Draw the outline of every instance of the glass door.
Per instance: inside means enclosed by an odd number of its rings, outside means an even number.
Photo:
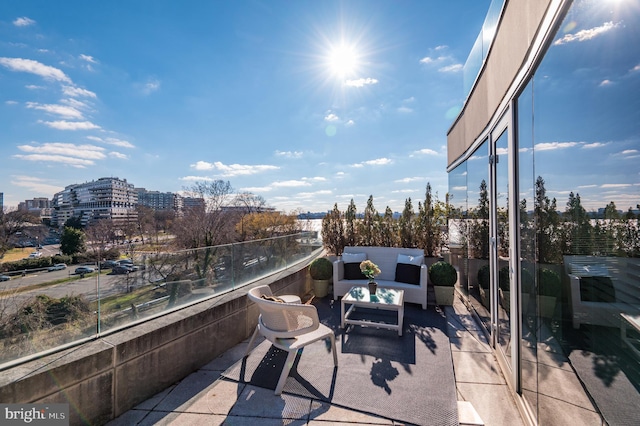
[[[508,111],[491,133],[490,159],[489,163],[491,182],[490,207],[490,260],[492,296],[492,319],[493,325],[492,329],[493,339],[498,357],[509,373],[514,371],[514,357],[517,352],[512,343],[519,341],[513,337],[512,318],[516,318],[517,294],[511,290],[516,288],[513,272],[514,268],[510,235],[509,203],[511,186],[510,176],[513,169],[509,148],[510,132],[510,115]]]

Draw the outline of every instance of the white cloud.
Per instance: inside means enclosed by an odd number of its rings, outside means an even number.
[[[255,194],[263,192],[269,192],[273,189],[270,187],[245,187],[241,188],[242,193],[243,192],[249,192]]]
[[[427,64],[433,63],[435,60],[433,58],[429,57],[425,57],[419,60],[420,63]]]
[[[402,106],[396,109],[400,113],[412,113],[413,111],[413,109],[405,106]]]
[[[56,68],[42,64],[40,62],[28,59],[18,58],[12,58],[0,57],[0,64],[13,71],[20,72],[25,72],[37,75],[48,80],[54,80],[68,83],[72,83],[70,78],[62,71]]]
[[[604,184],[599,187],[603,188],[623,188],[633,186],[630,184]]]
[[[459,63],[455,64],[454,64],[439,68],[438,72],[451,73],[458,72],[462,70],[463,69],[463,65]]]
[[[25,88],[29,90],[37,90],[44,89],[44,87],[43,86],[33,85],[26,85]]]
[[[403,102],[407,103],[411,103],[415,102],[415,97],[411,96],[411,97],[404,99]]]
[[[94,124],[88,121],[84,121],[80,122],[78,121],[75,122],[71,121],[61,120],[59,121],[38,121],[41,123],[53,128],[60,130],[87,130],[100,129],[100,126]]]
[[[370,160],[366,161],[356,164],[353,165],[353,167],[363,167],[364,165],[377,166],[383,165],[387,165],[392,163],[392,160],[391,160],[387,158],[380,158],[378,159]]]
[[[577,41],[578,42],[586,41],[605,33],[615,28],[620,25],[618,23],[614,24],[611,20],[598,27],[582,30],[574,34],[566,34],[561,38],[555,41],[553,45],[560,45],[569,43]]]
[[[36,21],[27,17],[18,17],[20,18],[16,18],[13,22],[13,25],[19,27],[24,27],[28,26],[33,25],[37,22]]]
[[[422,181],[426,178],[420,177],[406,177],[408,178],[397,179],[399,180],[394,180],[394,183],[408,183],[420,181]]]
[[[80,54],[80,59],[81,59],[87,62],[95,64],[98,63],[93,57],[88,55]]]
[[[75,108],[68,106],[52,104],[40,104],[33,102],[27,102],[26,104],[28,109],[34,109],[44,111],[51,114],[62,116],[63,118],[78,119],[84,118],[82,112]]]
[[[301,158],[303,154],[301,151],[282,151],[276,150],[275,153],[276,156],[288,158]]]
[[[271,165],[248,165],[234,164],[226,165],[220,162],[211,163],[203,161],[199,161],[194,164],[190,165],[190,167],[200,171],[216,170],[226,177],[251,175],[273,170],[278,170],[279,167]]]
[[[535,150],[537,151],[552,150],[568,148],[578,145],[578,143],[576,142],[549,142],[545,143],[539,143],[535,145]]]
[[[43,194],[51,194],[56,193],[60,191],[65,188],[59,186],[50,184],[46,180],[39,178],[31,176],[19,175],[15,175],[11,177],[11,184],[17,186],[21,187],[33,192]]]
[[[109,156],[117,159],[121,159],[125,160],[130,158],[125,154],[119,152],[113,151],[109,153]]]
[[[18,103],[17,101],[11,100],[6,100],[5,103],[7,105],[17,105]]]
[[[413,152],[410,156],[411,157],[415,156],[416,155],[429,155],[436,156],[439,154],[435,150],[427,148],[424,148]]]
[[[28,161],[53,162],[66,164],[74,167],[83,168],[90,166],[95,165],[95,161],[86,159],[56,155],[52,155],[34,154],[24,155],[18,154],[13,157],[20,159]]]
[[[297,195],[301,197],[308,198],[320,195],[331,195],[333,191],[327,190],[318,190],[320,191],[310,192],[301,192],[297,194]]]
[[[583,145],[583,148],[586,149],[597,148],[605,146],[609,144],[599,142],[595,142],[593,143],[587,143]]]
[[[151,78],[145,83],[144,84],[141,89],[143,94],[148,95],[160,89],[161,84],[159,80]]]
[[[45,143],[40,145],[20,145],[16,148],[24,152],[31,153],[58,155],[72,157],[80,157],[85,159],[100,160],[105,158],[104,148],[93,145],[79,145],[68,143]]]
[[[344,85],[351,87],[362,87],[366,85],[370,85],[377,84],[379,80],[372,78],[358,78],[360,79],[350,80],[345,80]]]
[[[354,120],[351,119],[349,120],[345,123],[346,124],[344,125],[349,127],[355,125],[355,124]]]
[[[63,93],[67,96],[74,97],[86,97],[95,98],[97,97],[95,93],[88,90],[76,87],[68,86],[63,86],[62,89]]]
[[[286,181],[277,181],[272,183],[273,188],[274,187],[286,187],[288,188],[295,187],[310,186],[310,183],[307,182],[302,180],[288,180]]]
[[[308,178],[307,177],[303,177],[302,180],[306,181],[319,182],[323,182],[327,180],[326,178],[318,176],[314,177]]]
[[[214,179],[209,177],[195,176],[187,176],[179,178],[179,180],[190,182],[196,182],[209,181],[213,181]]]
[[[116,138],[106,138],[104,139],[99,137],[93,136],[87,136],[87,139],[97,142],[120,147],[123,148],[135,148],[135,145],[127,141],[118,139]]]
[[[339,119],[340,118],[336,115],[332,113],[330,113],[324,117],[324,120],[329,122],[338,121]]]
[[[599,85],[601,87],[608,86],[613,84],[614,83],[607,79],[603,80]]]
[[[402,189],[400,190],[394,190],[390,192],[392,193],[413,193],[417,191],[414,189]]]

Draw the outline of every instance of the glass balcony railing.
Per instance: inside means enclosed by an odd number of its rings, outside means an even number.
[[[313,231],[279,237],[182,251],[157,253],[133,252],[130,266],[84,265],[90,269],[75,272],[78,265],[70,266],[64,271],[43,272],[29,277],[16,277],[0,284],[0,370],[41,355],[84,342],[133,324],[163,315],[184,307],[228,292],[312,258],[323,248]]]

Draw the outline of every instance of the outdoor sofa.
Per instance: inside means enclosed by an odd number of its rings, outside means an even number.
[[[365,286],[368,282],[367,278],[362,275],[359,269],[360,262],[364,260],[370,260],[380,268],[381,272],[375,279],[377,286],[404,290],[404,301],[421,305],[423,309],[427,309],[427,294],[428,270],[424,260],[424,253],[422,249],[408,248],[353,246],[346,246],[344,250],[342,256],[333,262],[333,294],[335,300],[344,295],[354,286],[360,285]]]

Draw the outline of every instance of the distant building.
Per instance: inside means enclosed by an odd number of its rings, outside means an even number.
[[[43,219],[50,218],[52,213],[51,206],[51,200],[45,197],[39,197],[30,200],[26,200],[18,204],[18,210],[27,211],[32,214],[40,217]]]
[[[0,192],[0,212],[4,211],[3,210],[3,192]]]
[[[204,208],[205,206],[205,200],[202,198],[188,197],[184,197],[182,198],[183,208],[184,210],[194,208]]]
[[[166,210],[179,211],[182,209],[183,199],[180,195],[170,192],[149,191],[144,188],[136,188],[139,206],[140,205],[146,206],[154,210]]]
[[[124,180],[116,178],[101,178],[97,180],[80,184],[69,185],[62,191],[54,195],[52,203],[53,210],[51,220],[52,226],[62,227],[67,220],[73,217],[79,218],[83,226],[100,219],[110,219],[116,222],[125,222],[136,218],[137,193],[133,185]]]

